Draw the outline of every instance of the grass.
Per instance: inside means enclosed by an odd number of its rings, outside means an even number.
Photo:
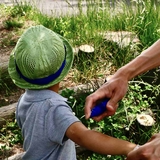
[[[106,76],[112,74],[120,67],[126,64],[151,45],[160,37],[160,24],[158,23],[160,20],[160,2],[149,0],[143,1],[139,0],[131,2],[129,6],[124,2],[116,3],[114,7],[110,7],[111,3],[101,3],[104,1],[96,0],[91,0],[87,1],[87,7],[86,12],[83,12],[82,1],[78,0],[78,4],[79,14],[75,15],[68,15],[56,17],[43,14],[28,4],[18,4],[12,7],[0,5],[1,15],[1,19],[3,16],[3,26],[6,31],[7,29],[7,36],[0,38],[1,48],[13,46],[15,45],[18,38],[13,39],[11,38],[13,34],[19,37],[25,29],[32,25],[41,24],[53,30],[68,39],[74,48],[78,47],[83,44],[88,44],[94,47],[95,51],[91,58],[81,61],[77,53],[70,73],[72,81],[77,84],[85,84],[93,81],[104,80]],[[78,98],[73,90],[66,90],[61,94],[69,98],[74,112],[82,121],[85,125],[91,128],[97,128],[99,131],[115,137],[128,140],[136,143],[143,144],[150,138],[152,134],[158,132],[160,129],[159,125],[160,117],[159,104],[156,104],[156,99],[159,95],[160,85],[149,83],[142,81],[141,77],[131,82],[130,81],[128,93],[119,104],[119,108],[114,116],[109,117],[98,123],[92,120],[86,121],[84,118],[84,112],[83,108],[86,96],[92,92],[81,93]],[[135,33],[139,39],[139,43],[130,43],[126,46],[122,46],[117,43],[103,37],[109,31],[126,31]],[[138,124],[135,116],[143,111],[147,111],[151,110],[156,121],[155,125],[151,127],[143,127]],[[5,141],[9,142],[9,146],[18,143],[22,140],[16,127],[9,132],[6,132],[7,126],[4,126],[0,133],[5,136]],[[125,157],[117,156],[103,156],[95,153],[91,153],[88,155],[80,155],[79,159],[97,160],[98,159],[114,159],[121,160]],[[1,76],[0,83],[0,88],[3,87],[5,82]],[[0,154],[3,154],[5,148],[2,148]],[[6,85],[6,90],[13,89]],[[97,90],[98,85],[92,87]],[[13,121],[11,125],[17,125]],[[67,3],[71,5],[69,0]],[[123,37],[122,39],[119,41],[123,41]]]

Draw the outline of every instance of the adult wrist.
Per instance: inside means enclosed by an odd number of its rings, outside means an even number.
[[[119,77],[123,77],[124,80],[129,81],[130,79],[130,70],[126,67],[124,66],[119,69],[118,70],[116,73],[116,76]]]

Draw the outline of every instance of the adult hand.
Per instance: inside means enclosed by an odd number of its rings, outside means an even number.
[[[125,94],[126,94],[128,86],[128,81],[125,75],[121,74],[118,72],[116,72],[110,79],[97,90],[86,98],[85,109],[85,116],[87,120],[89,118],[91,113],[91,109],[95,106],[98,101],[103,99],[108,98],[110,99],[107,104],[107,111],[99,116],[93,118],[94,120],[99,121],[103,119],[104,117],[114,115],[118,106],[118,101],[122,99]]]
[[[131,151],[128,155],[127,158],[127,160],[160,160],[160,133],[159,133],[157,134],[156,134],[153,136],[151,138],[147,143],[141,146],[136,150]]]

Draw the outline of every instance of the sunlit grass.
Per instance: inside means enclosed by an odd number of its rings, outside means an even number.
[[[103,82],[106,76],[114,73],[116,70],[130,61],[155,42],[160,36],[160,2],[158,1],[146,0],[145,2],[140,0],[134,0],[126,4],[126,1],[116,2],[113,0],[112,2],[99,0],[87,0],[85,13],[83,9],[84,6],[83,1],[79,0],[77,5],[78,13],[72,15],[68,14],[61,16],[54,16],[58,14],[53,14],[49,16],[42,13],[38,10],[32,7],[27,3],[19,3],[14,6],[8,6],[0,5],[1,12],[0,17],[3,21],[3,27],[7,31],[10,38],[13,33],[17,36],[20,36],[24,30],[30,26],[40,24],[58,33],[66,38],[70,42],[74,49],[84,44],[90,45],[94,47],[94,53],[88,58],[82,60],[76,52],[74,62],[69,75],[70,80],[77,84],[85,84],[93,81],[100,80]],[[143,101],[143,89],[139,89],[135,88],[134,90],[130,89],[123,102],[120,103],[120,107],[114,117],[111,117],[99,123],[100,130],[106,133],[119,138],[128,139],[131,141],[138,143],[136,138],[141,136],[140,143],[146,142],[152,134],[158,132],[160,128],[158,124],[160,116],[159,115],[159,106],[152,104],[154,114],[156,114],[157,124],[148,130],[144,130],[134,121],[130,121],[130,115],[134,116],[142,109],[139,105],[143,104],[146,108],[152,105]],[[130,32],[135,34],[139,41],[135,43],[131,42],[127,45],[123,46],[121,43],[126,38],[124,37],[118,42],[111,40],[107,37],[105,37],[110,31],[114,32],[125,31]],[[14,43],[10,43],[12,39],[0,39],[0,42],[3,42],[3,47],[7,47],[16,43],[14,38]],[[96,154],[92,154],[92,157],[88,157],[88,160],[91,158],[96,160],[106,158]],[[79,117],[83,116],[82,108],[84,104],[85,98],[79,102],[81,104]],[[124,159],[121,157],[108,157],[105,159]],[[70,1],[66,1],[71,11],[73,8]],[[95,125],[94,121],[85,122],[91,126]],[[133,97],[137,100],[142,100],[138,103],[134,104]],[[4,84],[3,79],[0,79],[0,87]],[[153,100],[155,95],[147,98],[149,103],[149,98]],[[153,86],[152,90],[159,87]],[[128,127],[129,125],[129,131],[124,130]],[[66,93],[66,95],[70,96],[70,93]]]

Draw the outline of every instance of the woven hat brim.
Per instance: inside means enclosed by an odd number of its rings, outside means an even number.
[[[25,89],[45,89],[50,87],[56,84],[64,79],[64,78],[68,73],[72,65],[74,57],[73,50],[71,46],[67,40],[63,37],[61,35],[57,34],[63,42],[66,48],[66,62],[65,66],[62,71],[59,77],[54,80],[51,82],[47,84],[43,85],[32,84],[26,81],[22,78],[21,78],[16,69],[15,61],[14,56],[14,49],[12,52],[10,56],[8,70],[10,76],[14,83],[19,87]]]

